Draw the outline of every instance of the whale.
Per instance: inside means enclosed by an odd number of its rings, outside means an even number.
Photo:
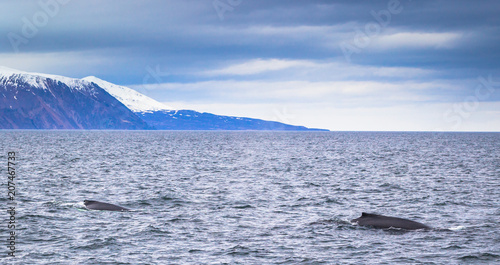
[[[128,209],[123,207],[108,203],[91,200],[84,200],[84,204],[88,210],[95,210],[114,211],[131,211]]]
[[[352,220],[350,221],[359,225],[372,227],[377,228],[385,229],[394,228],[408,230],[427,229],[431,229],[431,227],[421,223],[403,218],[393,217],[363,212],[361,217]]]

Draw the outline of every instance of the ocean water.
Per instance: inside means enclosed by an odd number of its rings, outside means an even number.
[[[145,131],[0,131],[0,171],[3,184],[0,199],[2,207],[0,230],[0,264],[500,264],[500,133],[274,132],[175,132]],[[356,225],[348,221],[360,216],[362,211],[407,218],[430,225],[436,229],[426,231],[380,230]],[[15,257],[8,257],[9,220],[8,205],[7,170],[8,152],[16,152],[16,248]],[[82,203],[85,198],[113,203],[134,210],[129,212],[86,211]]]

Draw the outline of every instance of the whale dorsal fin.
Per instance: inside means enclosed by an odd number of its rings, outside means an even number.
[[[371,217],[378,216],[380,215],[368,213],[364,212],[362,212],[362,217]]]

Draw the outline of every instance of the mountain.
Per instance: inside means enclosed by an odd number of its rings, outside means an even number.
[[[191,110],[162,110],[164,111],[159,111],[136,113],[139,116],[146,122],[157,129],[164,130],[267,130],[290,131],[325,131],[318,129],[311,129],[301,126],[297,126],[271,121],[266,121],[258,119],[247,118],[226,116],[217,115],[209,113],[202,113]]]
[[[209,113],[203,113],[192,110],[174,110],[157,101],[126,87],[116,85],[95,77],[87,77],[82,79],[96,84],[100,86],[124,104],[151,126],[159,130],[268,130],[291,131],[325,131],[327,130],[305,128],[304,126],[295,126],[273,121],[268,121],[257,119],[217,115]]]
[[[278,130],[295,131],[318,130],[271,121],[248,118],[225,116],[198,112],[191,110],[174,110],[157,101],[126,87],[113,84],[92,76],[81,79],[68,78],[61,76],[24,72],[0,66],[0,129],[117,129],[132,130],[136,129],[183,130]]]
[[[24,72],[7,68],[1,66],[0,71],[0,129],[122,129],[126,130],[143,129],[150,129],[150,126],[118,100],[96,84],[87,81],[59,76]]]
[[[112,83],[105,81],[93,76],[91,76],[82,79],[82,80],[96,84],[105,90],[114,97],[128,107],[131,111],[136,112],[151,112],[158,111],[169,110],[169,108],[163,104],[136,91],[127,87],[116,85]]]

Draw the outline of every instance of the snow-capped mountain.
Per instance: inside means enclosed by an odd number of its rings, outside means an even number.
[[[25,85],[29,86],[33,88],[44,89],[50,89],[47,85],[47,80],[52,80],[57,81],[63,83],[72,89],[76,89],[80,90],[90,86],[90,82],[85,81],[78,79],[70,78],[62,76],[53,75],[38,73],[31,73],[0,66],[0,85],[10,85],[16,87],[20,85]]]
[[[31,73],[22,71],[0,66],[0,82],[5,82],[7,81],[14,86],[18,83],[25,83],[32,87],[36,88],[47,89],[47,87],[43,80],[51,79],[62,82],[72,89],[83,89],[90,86],[93,82],[106,91],[134,112],[151,112],[163,110],[172,110],[169,107],[132,89],[122,86],[116,85],[93,76],[86,77],[81,79],[71,78],[61,76],[38,73]]]
[[[3,67],[0,67],[0,129],[150,129],[149,125],[119,101],[103,89],[94,83],[83,80],[59,76],[25,72]]]
[[[165,105],[134,90],[127,87],[116,85],[93,76],[87,77],[82,79],[82,80],[95,83],[113,96],[134,112],[150,112],[170,110],[172,109]]]
[[[223,116],[207,113],[202,113],[191,110],[173,110],[159,102],[127,87],[116,85],[93,76],[80,79],[45,74],[25,72],[4,67],[0,67],[0,129],[144,129],[177,130],[317,130],[270,121],[247,118]]]

